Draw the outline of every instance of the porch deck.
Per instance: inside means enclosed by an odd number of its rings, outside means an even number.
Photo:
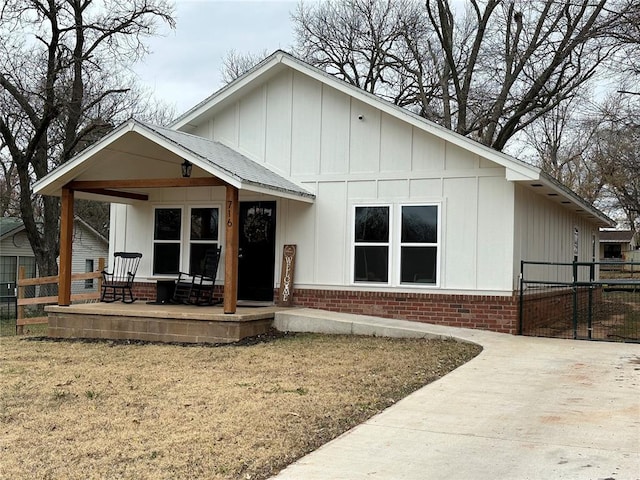
[[[224,314],[222,306],[207,307],[186,305],[162,305],[137,302],[132,304],[114,303],[96,303],[65,306],[49,306],[45,308],[49,320],[48,335],[53,338],[97,338],[104,339],[191,343],[229,343],[264,333],[271,327],[276,312],[286,307],[268,306],[257,307],[239,305],[235,314]]]

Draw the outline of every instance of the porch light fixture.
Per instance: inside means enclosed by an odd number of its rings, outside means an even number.
[[[185,160],[181,165],[182,177],[184,178],[188,178],[191,176],[192,168],[192,164],[187,160]]]

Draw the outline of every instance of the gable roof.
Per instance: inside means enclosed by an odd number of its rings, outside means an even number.
[[[230,104],[261,83],[265,82],[285,69],[289,68],[318,81],[415,127],[504,167],[506,171],[506,180],[524,183],[538,193],[556,201],[566,208],[572,206],[583,213],[600,226],[614,227],[615,222],[576,194],[539,168],[491,148],[417,115],[405,109],[352,85],[301,60],[282,50],[278,50],[244,74],[219,90],[174,120],[169,127],[187,132],[196,127],[203,121]]]
[[[210,165],[217,173],[218,178],[223,171],[227,176],[239,182],[239,187],[250,185],[306,198],[313,199],[314,195],[285,178],[279,175],[260,164],[250,159],[221,143],[201,137],[162,127],[146,124],[145,127],[195,155]]]
[[[313,201],[314,195],[291,181],[284,178],[260,164],[218,142],[167,128],[143,123],[134,119],[122,124],[93,145],[34,184],[34,191],[39,194],[60,196],[63,186],[71,181],[91,167],[91,160],[126,136],[139,135],[159,146],[176,158],[187,160],[207,173],[236,188],[306,201]],[[128,154],[119,147],[118,154],[121,158]]]
[[[0,241],[10,236],[25,230],[24,223],[21,218],[11,217],[0,217]],[[108,245],[108,239],[92,227],[84,220],[80,217],[76,215],[74,218],[74,224],[81,226],[95,236],[99,242],[103,243],[105,246]]]
[[[631,243],[634,236],[634,232],[630,230],[601,230],[599,235],[601,243]]]
[[[23,222],[21,219],[12,217],[0,217],[0,240],[12,233],[16,233],[24,228]]]

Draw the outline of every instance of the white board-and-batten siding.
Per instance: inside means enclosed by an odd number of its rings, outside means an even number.
[[[568,210],[506,179],[504,167],[321,82],[291,69],[284,69],[250,91],[217,104],[196,124],[185,126],[189,133],[218,141],[297,183],[317,196],[312,204],[241,191],[240,201],[277,200],[276,258],[279,264],[283,245],[297,244],[295,283],[299,287],[373,290],[417,291],[510,295],[516,287],[520,259],[567,261],[573,236],[566,237],[577,226],[582,233],[580,251],[587,252],[594,226]],[[176,188],[151,191],[149,201],[112,207],[111,251],[124,250],[144,252],[138,276],[152,276],[153,210],[156,206],[182,208],[186,219],[189,207],[218,206],[223,211],[225,188]],[[399,207],[405,204],[434,204],[439,206],[439,274],[436,285],[399,286]],[[390,286],[353,283],[353,240],[354,208],[359,205],[389,205],[392,215]],[[181,268],[188,266],[188,250],[183,248]],[[274,286],[279,284],[280,264],[275,269]],[[224,262],[222,258],[217,278],[223,278]],[[224,228],[220,228],[220,241],[224,243]]]
[[[541,196],[529,188],[516,184],[515,194],[516,208],[514,250],[514,279],[517,279],[520,272],[520,261],[565,263],[572,262],[576,252],[578,262],[588,262],[597,261],[599,238],[599,229],[581,215],[561,206],[556,202]],[[530,265],[524,274],[531,280],[551,279],[561,281],[572,281],[572,267],[555,267]],[[582,280],[588,280],[588,268],[581,267],[578,272]]]
[[[317,195],[314,205],[282,200],[278,206],[279,226],[278,248],[287,243],[298,244],[296,283],[302,286],[351,286],[353,210],[354,205],[381,204],[395,206],[405,204],[427,203],[440,205],[441,230],[439,290],[511,291],[513,247],[513,186],[504,180],[504,168],[450,143],[329,86],[292,70],[286,70],[218,112],[211,118],[189,132],[219,141],[301,185]],[[391,268],[398,269],[395,260]]]

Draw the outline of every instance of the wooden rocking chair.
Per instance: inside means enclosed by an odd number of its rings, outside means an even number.
[[[101,272],[103,278],[100,302],[113,302],[120,300],[125,303],[133,303],[136,299],[133,297],[132,290],[133,283],[142,255],[141,253],[123,252],[116,252],[114,255],[114,261],[110,272],[104,270]]]
[[[179,303],[197,305],[213,305],[220,302],[214,301],[213,294],[215,285],[215,281],[221,253],[221,248],[219,245],[215,251],[208,252],[205,256],[202,272],[198,273],[195,272],[187,273],[180,272],[179,275],[172,300],[173,303]]]

